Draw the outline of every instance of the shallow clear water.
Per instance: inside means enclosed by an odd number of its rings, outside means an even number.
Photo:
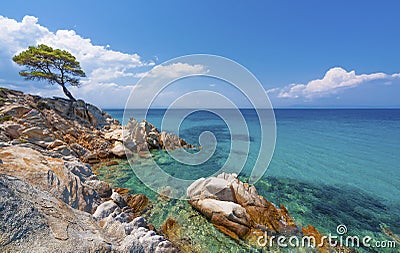
[[[277,126],[277,138],[274,156],[263,178],[256,185],[258,192],[274,203],[283,203],[300,225],[312,224],[324,233],[335,232],[338,224],[346,224],[350,235],[371,235],[375,238],[387,238],[381,232],[381,226],[386,226],[396,233],[400,234],[400,162],[400,110],[368,110],[343,110],[285,109],[275,111]],[[182,123],[179,135],[190,143],[198,144],[198,137],[202,131],[212,131],[218,140],[217,150],[211,159],[202,165],[188,167],[172,160],[166,152],[155,152],[153,155],[164,170],[177,177],[189,179],[208,176],[215,172],[226,161],[230,148],[230,135],[226,125],[219,117],[207,112],[197,112],[186,118]],[[135,192],[141,192],[151,196],[155,201],[158,197],[137,180],[128,165],[122,164],[112,169],[118,173],[110,175],[107,168],[100,169],[100,175],[117,186],[130,188]],[[259,123],[254,110],[242,110],[250,133],[250,154],[241,175],[245,181],[257,158],[260,141]],[[160,128],[164,110],[152,110],[146,119]],[[165,213],[147,217],[158,227],[163,221]],[[122,121],[123,110],[105,110],[112,116]],[[146,161],[138,162],[137,166],[146,166]],[[134,116],[138,113],[133,110],[128,113]]]

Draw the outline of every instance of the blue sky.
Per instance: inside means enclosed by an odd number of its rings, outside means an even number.
[[[47,96],[62,95],[57,87],[51,87],[41,83],[29,83],[18,76],[18,67],[10,61],[10,57],[28,45],[41,42],[69,50],[77,56],[88,75],[81,88],[71,90],[75,96],[104,107],[122,107],[129,93],[142,73],[165,61],[182,55],[204,53],[224,56],[240,63],[252,72],[261,82],[275,107],[400,107],[400,35],[398,31],[400,23],[400,1],[236,1],[200,1],[196,2],[182,1],[120,1],[116,3],[109,1],[47,1],[4,1],[0,11],[0,85]],[[197,71],[187,65],[184,71]],[[221,87],[220,92],[226,91]]]

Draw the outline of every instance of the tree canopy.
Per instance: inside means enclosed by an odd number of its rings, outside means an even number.
[[[68,84],[72,86],[80,86],[79,77],[86,77],[85,72],[81,69],[80,64],[72,54],[67,51],[53,48],[47,45],[41,44],[36,47],[30,45],[28,49],[13,57],[13,61],[20,65],[25,66],[27,69],[21,71],[18,73],[27,80],[43,80],[47,81],[51,84],[57,84],[61,86],[65,95],[72,101],[77,101],[68,90],[65,86]]]

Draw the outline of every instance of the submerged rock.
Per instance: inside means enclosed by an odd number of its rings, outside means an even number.
[[[181,252],[201,252],[195,247],[194,246],[193,241],[190,240],[185,233],[184,229],[173,219],[172,218],[168,218],[161,226],[161,231],[165,238],[169,240],[174,245],[178,247]]]
[[[149,199],[143,194],[137,194],[126,197],[126,201],[127,205],[131,208],[134,213],[139,213],[146,209],[150,203]]]

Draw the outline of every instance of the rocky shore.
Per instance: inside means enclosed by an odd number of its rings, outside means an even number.
[[[99,180],[93,173],[89,164],[113,157],[125,157],[125,150],[145,156],[150,149],[169,149],[187,145],[183,140],[171,134],[161,133],[152,125],[145,121],[141,122],[131,119],[125,128],[107,114],[96,107],[79,100],[75,102],[60,98],[43,98],[16,91],[0,88],[0,248],[2,252],[173,252],[179,251],[162,236],[157,234],[151,224],[147,224],[140,214],[146,202],[146,197],[140,194],[134,195],[120,189],[112,189],[108,183]],[[129,145],[128,149],[124,143]]]
[[[104,159],[115,157],[125,157],[125,151],[137,153],[145,157],[148,150],[159,149],[174,149],[180,147],[193,147],[177,136],[164,132],[159,132],[157,128],[147,121],[138,122],[133,118],[124,126],[105,112],[96,107],[81,100],[74,102],[61,98],[43,98],[8,89],[0,88],[0,141],[14,145],[19,144],[30,143],[35,147],[57,152],[65,156],[72,155],[87,163],[96,163]]]
[[[201,178],[194,182],[187,190],[187,197],[191,205],[210,220],[217,229],[237,241],[244,240],[250,245],[256,248],[262,248],[263,243],[269,244],[270,240],[274,246],[278,245],[277,238],[281,236],[302,238],[304,236],[313,237],[315,241],[315,248],[311,251],[328,252],[356,252],[352,249],[341,247],[331,247],[328,241],[324,241],[323,236],[316,228],[311,225],[302,228],[297,226],[287,210],[282,204],[278,207],[264,198],[263,196],[259,195],[256,188],[246,183],[241,182],[236,174],[230,174],[222,173],[215,177]],[[258,240],[261,236],[262,240]]]
[[[126,154],[130,153],[139,159],[151,156],[150,150],[189,148],[194,147],[177,136],[159,130],[147,121],[139,122],[132,118],[123,126],[102,110],[81,100],[74,102],[60,98],[43,98],[8,89],[0,88],[0,252],[201,252],[192,239],[185,236],[184,226],[170,217],[165,218],[158,231],[142,217],[152,209],[149,199],[144,194],[131,194],[128,188],[113,188],[93,174],[91,166],[96,163],[110,161],[111,158],[126,158]],[[215,177],[197,179],[187,190],[188,203],[174,202],[177,207],[182,209],[189,216],[207,224],[206,218],[216,228],[215,233],[222,233],[233,239],[233,243],[260,249],[258,238],[264,235],[313,236],[319,244],[323,236],[312,226],[300,228],[283,205],[277,206],[260,196],[254,186],[241,182],[235,174],[222,174]],[[338,250],[342,252],[353,252],[349,249],[333,249],[326,244],[316,250],[323,252]],[[170,205],[172,201],[160,197],[158,205]]]

